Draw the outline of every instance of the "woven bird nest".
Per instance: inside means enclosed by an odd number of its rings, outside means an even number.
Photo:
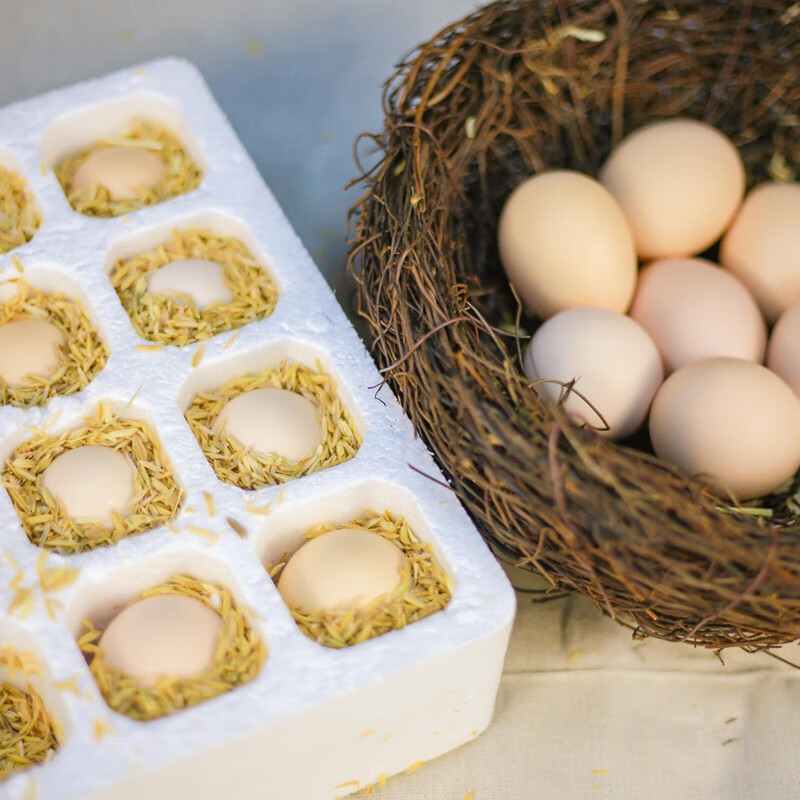
[[[385,133],[375,138],[383,158],[363,176],[367,189],[355,208],[350,269],[358,281],[360,307],[378,363],[486,539],[503,558],[543,575],[556,588],[586,593],[607,613],[645,635],[715,647],[761,648],[800,638],[800,528],[793,488],[760,509],[731,510],[699,483],[686,480],[643,448],[622,446],[570,425],[562,413],[544,408],[522,371],[520,353],[538,323],[523,312],[501,271],[496,248],[496,223],[504,199],[523,178],[549,168],[572,168],[595,175],[614,143],[629,131],[657,119],[686,116],[712,123],[732,138],[745,160],[750,185],[769,179],[794,180],[800,174],[800,5],[781,0],[632,2],[620,0],[507,0],[492,4],[442,31],[401,65],[385,88]]]

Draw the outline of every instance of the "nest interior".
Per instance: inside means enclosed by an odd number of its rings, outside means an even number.
[[[605,612],[642,634],[713,647],[765,648],[800,637],[800,526],[790,497],[798,483],[763,509],[731,512],[701,484],[683,478],[644,449],[613,443],[569,425],[561,413],[543,407],[521,369],[521,350],[537,323],[520,309],[498,262],[495,226],[505,197],[522,179],[546,169],[570,167],[595,175],[616,141],[647,122],[681,115],[707,121],[728,134],[744,157],[750,186],[766,180],[796,180],[800,172],[800,6],[776,0],[636,2],[620,0],[501,0],[444,29],[400,64],[384,93],[385,131],[366,138],[379,152],[372,168],[363,171],[364,193],[353,208],[350,264],[374,356],[483,534],[502,558],[546,576],[553,587],[586,593]]]

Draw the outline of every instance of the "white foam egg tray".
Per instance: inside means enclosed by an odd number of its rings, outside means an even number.
[[[514,596],[505,576],[451,491],[430,479],[442,476],[386,385],[352,327],[195,68],[179,59],[162,59],[0,109],[0,164],[24,175],[44,218],[33,240],[0,258],[0,280],[19,276],[12,255],[23,265],[25,280],[46,291],[57,290],[81,299],[112,353],[106,366],[80,394],[54,398],[43,408],[0,407],[0,458],[4,459],[39,426],[56,434],[76,426],[105,401],[125,415],[146,419],[166,451],[186,498],[173,531],[164,526],[79,555],[49,555],[48,567],[64,563],[81,570],[77,580],[57,595],[60,606],[52,619],[40,594],[27,617],[5,612],[15,593],[16,562],[25,574],[23,585],[34,585],[41,550],[27,539],[7,492],[1,490],[0,644],[34,652],[44,666],[44,677],[32,682],[63,729],[62,743],[51,759],[0,782],[0,797],[81,800],[235,797],[239,800],[317,800],[343,796],[470,741],[489,725],[514,611]],[[86,616],[98,617],[176,573],[224,584],[249,614],[267,649],[267,660],[255,680],[196,706],[142,723],[112,711],[102,697],[76,641]],[[448,607],[406,627],[341,650],[326,648],[302,634],[263,565],[298,544],[312,525],[350,521],[366,510],[403,514],[418,537],[428,542],[455,585]],[[241,374],[277,365],[283,359],[321,366],[336,379],[338,391],[364,438],[354,459],[278,486],[248,492],[218,480],[183,416],[193,394]],[[199,345],[145,351],[107,276],[112,263],[169,239],[172,229],[198,226],[240,238],[271,274],[280,295],[273,315],[242,328],[232,344],[228,333],[206,340],[200,364],[191,365]],[[127,127],[133,117],[158,118],[177,134],[205,172],[199,189],[117,219],[81,216],[70,207],[51,167],[66,155]],[[249,533],[239,537],[224,521],[230,515]],[[217,535],[212,541],[186,528],[207,528]],[[268,516],[248,510],[272,502]],[[214,498],[213,516],[203,499],[204,490]],[[73,682],[78,694],[56,686]]]

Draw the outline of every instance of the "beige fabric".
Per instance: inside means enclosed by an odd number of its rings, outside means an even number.
[[[506,663],[493,724],[479,739],[409,775],[397,776],[369,796],[375,800],[464,800],[472,791],[475,800],[795,800],[800,797],[800,672],[766,655],[728,651],[723,663],[710,651],[655,640],[633,641],[629,631],[601,615],[590,602],[577,596],[537,605],[528,594],[518,593],[519,610]],[[800,663],[800,650],[794,645],[782,647],[781,656]],[[513,574],[514,584],[531,583],[530,576]],[[353,796],[365,799],[366,791]]]

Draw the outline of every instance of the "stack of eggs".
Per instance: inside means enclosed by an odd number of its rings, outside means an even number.
[[[598,181],[575,171],[553,171],[534,176],[518,186],[506,201],[499,223],[499,251],[506,274],[530,310],[543,320],[525,352],[524,369],[543,399],[561,403],[572,418],[610,438],[624,439],[638,432],[649,415],[650,440],[657,455],[689,476],[703,477],[728,498],[747,501],[779,490],[800,468],[800,183],[763,183],[745,195],[746,176],[742,159],[733,144],[714,127],[690,119],[675,119],[649,124],[620,141],[603,166]],[[698,255],[718,252],[719,265]]]

